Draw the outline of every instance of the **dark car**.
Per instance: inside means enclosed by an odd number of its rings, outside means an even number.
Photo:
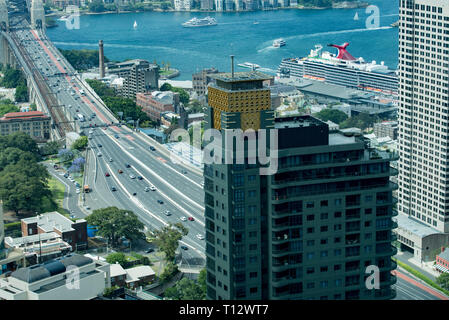
[[[192,217],[188,217],[189,222],[190,221],[194,221],[194,218]]]
[[[152,248],[148,248],[150,249],[145,250],[145,253],[150,253],[154,252],[154,249]]]
[[[110,175],[107,171],[105,174],[106,177],[109,177]]]
[[[143,177],[142,176],[138,176],[137,179],[139,180],[143,180]]]
[[[135,192],[134,191],[133,196],[136,196],[138,194]]]
[[[183,246],[182,244],[181,249],[186,250],[188,250],[188,247],[184,245]]]
[[[162,200],[158,199],[157,201],[159,204],[163,204],[164,202]]]
[[[112,186],[114,187],[111,187],[111,191],[116,191],[117,190],[116,187]]]
[[[120,137],[116,134],[115,137],[117,139]]]
[[[130,164],[125,164],[126,168],[130,168],[131,167]]]
[[[157,150],[152,146],[150,146],[150,150],[153,151]]]
[[[101,148],[103,146],[101,144],[97,144],[99,145],[97,146]]]

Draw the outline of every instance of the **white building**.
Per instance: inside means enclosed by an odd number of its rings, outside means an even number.
[[[428,249],[426,255],[410,246],[410,237],[398,220],[400,227],[397,232],[399,240],[404,247],[414,251],[415,256],[424,259],[432,259],[442,246],[448,243],[449,221],[449,137],[448,133],[449,97],[448,91],[449,45],[449,2],[440,0],[400,0],[399,49],[399,109],[398,113],[399,129],[399,173],[398,208],[399,214],[410,218],[409,223],[404,227],[412,233],[416,230],[420,230],[422,225],[430,227],[438,241],[430,241],[434,247]],[[437,233],[446,233],[444,237]],[[427,230],[426,237],[430,236]]]
[[[174,3],[175,11],[190,11],[191,7],[191,0],[174,0]]]
[[[95,261],[82,255],[75,254],[71,254],[63,257],[51,260],[43,264],[34,265],[26,268],[21,268],[13,272],[9,278],[0,279],[0,299],[9,300],[90,300],[102,294],[105,288],[110,287],[110,264],[99,261]]]

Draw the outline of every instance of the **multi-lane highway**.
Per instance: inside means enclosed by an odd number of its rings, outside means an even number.
[[[88,164],[89,178],[87,182],[93,191],[85,195],[85,204],[92,209],[109,206],[115,206],[132,210],[148,228],[158,228],[169,223],[182,222],[189,230],[189,234],[180,241],[189,248],[183,254],[204,263],[205,243],[198,235],[204,236],[204,211],[202,183],[203,179],[202,174],[196,169],[172,163],[166,152],[161,152],[164,147],[149,138],[126,127],[118,125],[118,121],[88,86],[41,31],[26,29],[26,22],[21,22],[24,28],[11,31],[11,35],[22,47],[33,64],[33,69],[41,74],[58,103],[58,107],[62,109],[73,128],[84,131],[89,137],[89,155]],[[155,186],[156,191],[145,191],[145,187]],[[82,216],[82,212],[76,211],[77,215]],[[149,150],[152,145],[156,150]]]

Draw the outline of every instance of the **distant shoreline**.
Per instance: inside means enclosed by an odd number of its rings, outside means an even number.
[[[183,12],[206,13],[216,13],[227,12],[225,13],[234,12],[238,13],[247,12],[267,11],[288,10],[315,10],[338,9],[349,9],[364,8],[370,5],[369,3],[364,1],[343,1],[345,2],[334,3],[330,6],[323,7],[298,5],[297,7],[290,7],[268,8],[260,9],[256,10],[234,11],[226,11],[204,10],[195,9],[188,11],[175,11],[174,9],[164,10],[158,8],[151,10],[122,11],[110,11],[98,12],[80,11],[80,15],[92,15],[115,14],[133,13],[146,12]],[[53,12],[45,16],[52,17],[60,17],[68,14],[64,12]]]

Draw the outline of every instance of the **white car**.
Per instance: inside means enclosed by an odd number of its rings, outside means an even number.
[[[204,240],[204,236],[200,234],[197,234],[196,237],[200,240]]]
[[[100,152],[96,155],[99,157],[103,156],[102,155]]]
[[[76,189],[76,193],[79,194],[80,193],[80,189]]]
[[[156,188],[153,186],[151,186],[150,189],[152,191],[156,191]]]
[[[163,213],[167,216],[170,216],[171,214],[169,210],[167,210]]]
[[[187,221],[187,218],[183,216],[184,217],[179,218],[183,221]]]
[[[135,179],[136,177],[135,176],[131,174],[131,175],[128,176],[132,179]]]

